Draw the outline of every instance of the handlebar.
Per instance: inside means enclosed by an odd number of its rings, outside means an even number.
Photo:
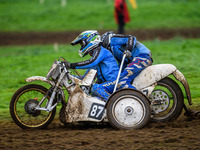
[[[68,69],[73,69],[68,67],[65,65],[65,61],[66,62],[68,61],[63,57],[61,57],[57,60],[60,61],[62,65]],[[72,70],[80,77],[81,80],[82,78],[82,77],[79,72],[75,69]]]

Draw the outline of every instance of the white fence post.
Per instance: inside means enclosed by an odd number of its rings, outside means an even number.
[[[55,43],[54,44],[54,51],[58,52],[59,50],[59,46],[57,42]]]
[[[39,0],[39,3],[42,4],[43,4],[45,0]]]
[[[61,6],[64,7],[67,5],[67,0],[61,0]]]

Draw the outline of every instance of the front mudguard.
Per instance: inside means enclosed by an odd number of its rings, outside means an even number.
[[[26,78],[25,81],[27,82],[40,81],[45,82],[51,85],[51,86],[55,86],[55,83],[54,82],[50,80],[45,77],[41,76],[31,76],[33,77]]]

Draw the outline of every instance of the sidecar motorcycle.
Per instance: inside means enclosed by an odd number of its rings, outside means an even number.
[[[139,129],[145,126],[150,120],[158,122],[169,121],[176,119],[180,116],[184,106],[184,99],[182,91],[178,84],[172,79],[166,76],[173,74],[176,79],[182,83],[185,89],[189,104],[192,104],[189,86],[184,76],[175,66],[168,64],[153,65],[146,68],[134,79],[133,84],[138,90],[130,89],[126,89],[116,90],[116,88],[107,101],[104,101],[96,97],[92,97],[90,94],[90,90],[95,81],[96,70],[90,70],[86,76],[82,79],[80,79],[72,74],[69,67],[67,69],[61,58],[54,61],[54,62],[46,77],[38,76],[28,77],[25,82],[41,81],[50,84],[50,88],[48,89],[43,86],[36,84],[31,84],[23,86],[14,93],[10,102],[10,113],[12,118],[17,125],[22,128],[45,128],[52,122],[56,113],[56,107],[58,103],[62,103],[62,107],[60,111],[60,121],[65,124],[67,123],[86,122],[109,122],[114,127],[118,129]],[[66,102],[64,90],[68,91],[68,99]]]

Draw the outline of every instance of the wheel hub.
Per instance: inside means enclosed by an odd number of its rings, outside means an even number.
[[[132,107],[129,106],[125,108],[125,114],[130,115],[132,115],[134,111]]]
[[[168,108],[170,104],[170,100],[169,95],[165,92],[161,90],[156,90],[152,92],[150,96],[151,106],[152,110],[156,113],[159,113],[164,111]]]
[[[38,116],[38,114],[39,116],[41,112],[39,111],[41,110],[35,110],[35,108],[38,104],[39,102],[38,101],[34,99],[29,99],[31,100],[28,100],[25,104],[24,108],[27,114],[29,114],[33,116],[34,117]]]

